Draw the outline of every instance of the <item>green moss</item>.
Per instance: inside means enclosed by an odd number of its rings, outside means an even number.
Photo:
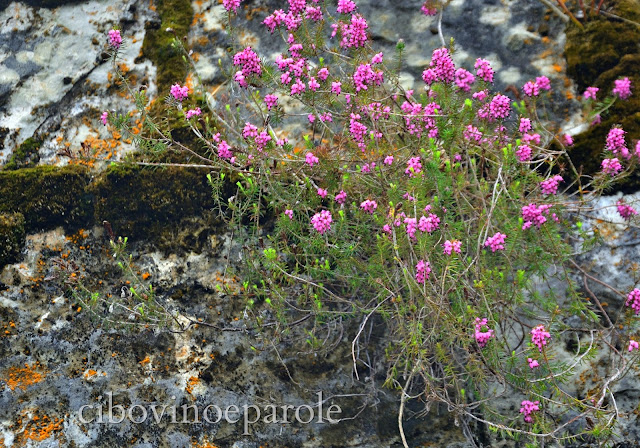
[[[115,234],[157,243],[166,248],[172,246],[198,246],[205,243],[210,233],[216,231],[217,222],[208,212],[214,205],[206,178],[206,171],[171,167],[159,169],[144,169],[138,166],[114,165],[109,168],[91,188],[95,201],[95,222],[109,221]],[[193,217],[203,217],[204,221],[193,220]],[[202,233],[205,227],[211,228]]]
[[[20,213],[0,213],[0,269],[7,264],[15,262],[23,247],[25,242],[25,221],[24,216]]]
[[[159,96],[162,97],[169,93],[170,86],[177,82],[181,82],[185,79],[187,72],[185,63],[180,52],[173,44],[174,37],[181,39],[187,36],[193,17],[191,2],[182,0],[157,0],[156,7],[161,19],[161,24],[151,24],[147,25],[145,36],[142,48],[143,55],[151,60],[157,67],[157,80]],[[167,27],[173,29],[174,33],[166,32]]]
[[[640,138],[640,76],[640,27],[630,23],[602,16],[598,16],[585,24],[584,32],[572,24],[567,30],[567,42],[565,48],[568,74],[574,78],[581,93],[588,86],[600,87],[599,99],[609,94],[613,90],[615,80],[626,76],[630,78],[636,90],[630,99],[623,101],[618,99],[607,115],[602,117],[602,122],[576,137],[574,146],[570,149],[570,156],[575,166],[583,168],[584,174],[592,174],[600,170],[603,150],[607,135],[612,126],[619,125],[624,128],[630,138]],[[640,0],[618,0],[614,6],[614,14],[640,23]],[[640,174],[636,172],[619,184],[619,189],[625,192],[632,192],[640,189]]]
[[[89,217],[90,203],[85,191],[89,181],[89,174],[85,168],[77,166],[56,167],[48,166],[39,166],[34,168],[28,168],[12,171],[0,171],[0,212],[19,212],[24,215],[25,223],[25,228],[27,232],[43,229],[49,229],[62,225],[68,228],[78,228],[86,224]]]
[[[24,141],[19,147],[15,149],[9,161],[5,164],[4,169],[9,170],[13,170],[23,168],[29,166],[35,166],[39,160],[39,156],[38,152],[42,143],[41,141],[31,137]]]

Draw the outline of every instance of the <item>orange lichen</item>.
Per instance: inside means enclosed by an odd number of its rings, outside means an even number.
[[[30,421],[26,423],[24,431],[16,440],[16,446],[23,446],[27,440],[39,441],[43,441],[55,435],[55,433],[61,430],[62,428],[63,419],[59,419],[55,417],[50,417],[46,415],[39,416],[37,412],[30,418]],[[22,416],[25,417],[28,413],[23,411]],[[17,423],[22,424],[22,419],[19,419]]]
[[[148,355],[143,359],[143,360],[138,363],[142,365],[143,365],[143,366],[150,363],[150,359]]]
[[[13,391],[17,388],[24,390],[29,386],[43,381],[46,375],[46,370],[37,362],[33,365],[25,364],[25,368],[17,367],[10,367],[8,371],[8,378],[4,379],[8,387]]]
[[[200,381],[201,380],[197,377],[196,377],[193,376],[188,379],[186,389],[185,387],[186,392],[190,394],[192,393],[194,388]]]

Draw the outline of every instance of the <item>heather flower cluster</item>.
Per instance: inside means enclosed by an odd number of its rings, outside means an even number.
[[[539,408],[540,402],[538,401],[532,402],[528,400],[524,400],[521,404],[520,413],[523,414],[525,422],[530,423],[533,421],[532,414],[539,411],[541,409]]]
[[[542,193],[546,195],[555,195],[558,191],[559,183],[563,181],[562,175],[556,175],[540,183]]]
[[[187,98],[189,94],[189,88],[186,86],[180,86],[180,85],[176,83],[176,84],[172,85],[170,91],[171,95],[173,96],[175,100],[181,102]]]
[[[504,243],[507,235],[506,235],[499,232],[494,235],[486,240],[484,244],[485,247],[490,247],[491,251],[494,252],[505,249]]]
[[[612,93],[617,96],[621,99],[625,100],[631,96],[631,80],[627,77],[614,81],[614,87]]]
[[[329,210],[324,210],[315,214],[311,219],[311,223],[315,230],[321,234],[325,233],[331,229],[332,216]]]
[[[237,72],[234,77],[235,81],[237,81],[239,85],[246,88],[248,85],[247,78],[254,74],[258,76],[262,74],[261,62],[257,54],[250,47],[246,47],[244,50],[236,54],[233,59],[233,64],[236,66],[241,66],[241,70]]]
[[[620,215],[623,219],[628,220],[632,218],[632,216],[637,215],[638,213],[633,207],[623,202],[622,200],[618,200],[616,204],[617,210]]]
[[[628,295],[627,300],[624,304],[629,307],[633,310],[636,315],[640,314],[640,289],[636,288],[634,288]]]
[[[549,332],[546,331],[544,325],[539,325],[531,330],[531,336],[532,334],[531,340],[534,345],[538,347],[539,351],[542,351],[543,348],[547,343],[551,336]]]
[[[422,284],[428,279],[431,272],[431,268],[429,262],[425,262],[424,260],[420,260],[416,266],[416,279],[417,283]]]
[[[111,46],[116,49],[119,49],[122,43],[122,38],[120,32],[120,30],[117,30],[113,29],[108,32],[110,46]]]
[[[481,348],[484,348],[489,341],[494,335],[494,331],[488,328],[488,322],[487,318],[479,319],[481,318],[476,318],[475,323],[475,329],[474,336],[476,341]]]

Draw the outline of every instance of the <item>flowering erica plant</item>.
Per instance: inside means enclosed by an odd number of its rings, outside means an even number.
[[[544,75],[522,85],[525,100],[515,108],[510,98],[493,90],[494,71],[489,61],[480,58],[470,67],[456,67],[453,61],[454,46],[435,48],[418,89],[406,91],[398,81],[404,47],[401,41],[392,55],[372,50],[367,23],[354,1],[289,0],[286,7],[263,17],[264,32],[282,43],[282,52],[271,61],[259,56],[256,48],[239,46],[225,65],[230,81],[213,100],[200,83],[176,79],[167,96],[167,114],[179,115],[177,126],[192,132],[196,146],[172,139],[171,132],[138,106],[149,132],[130,136],[144,149],[164,147],[186,154],[199,165],[210,167],[209,179],[221,214],[242,238],[246,264],[236,272],[243,278],[248,313],[257,329],[273,336],[305,333],[315,338],[340,324],[352,338],[354,377],[375,376],[375,368],[361,356],[369,349],[360,332],[376,314],[384,319],[390,343],[386,351],[386,385],[401,390],[400,415],[409,396],[445,404],[467,430],[477,424],[533,443],[584,436],[609,436],[618,416],[610,398],[612,381],[620,380],[634,362],[640,291],[625,292],[620,309],[605,311],[596,297],[585,297],[575,279],[591,275],[574,260],[582,242],[593,242],[595,235],[583,230],[580,220],[586,203],[637,167],[640,151],[627,149],[633,137],[614,127],[603,146],[602,171],[592,177],[581,176],[565,155],[571,136],[555,135],[536,118],[553,85]],[[562,384],[596,356],[604,356],[617,373],[600,377],[587,395],[573,396]],[[616,84],[612,100],[623,101],[635,93],[627,77]],[[223,1],[230,25],[239,26],[240,0]],[[566,360],[557,355],[560,340],[578,340],[578,349]],[[625,220],[637,219],[633,206],[620,201],[616,208]],[[540,287],[553,276],[568,287],[562,293]],[[440,2],[427,1],[417,13],[442,14]],[[127,116],[110,114],[109,121],[127,132]],[[121,44],[120,33],[108,34],[114,55]],[[582,424],[576,432],[567,432],[568,415]],[[627,341],[628,351],[614,349],[616,341]],[[507,405],[515,395],[520,412]],[[603,94],[593,86],[584,97]],[[198,79],[187,49],[185,59]],[[138,103],[147,100],[132,88]],[[586,415],[595,424],[583,425]],[[400,418],[399,430],[407,447]]]

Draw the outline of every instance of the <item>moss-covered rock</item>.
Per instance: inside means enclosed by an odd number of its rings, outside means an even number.
[[[20,213],[0,213],[0,269],[7,264],[15,262],[23,247],[25,242],[25,221],[24,216]]]
[[[39,154],[38,152],[42,143],[40,140],[31,137],[24,141],[19,147],[15,149],[10,159],[3,168],[7,170],[13,170],[22,168],[35,166],[39,160]]]
[[[190,1],[178,0],[158,0],[155,4],[162,23],[148,22],[142,49],[143,55],[154,63],[157,68],[157,80],[159,96],[163,97],[169,93],[170,86],[177,82],[181,82],[185,79],[187,72],[186,65],[179,50],[173,44],[174,38],[182,39],[187,36],[193,17],[193,9]],[[171,28],[173,32],[168,32],[166,28]]]
[[[216,223],[207,212],[214,206],[210,187],[207,183],[206,172],[202,170],[171,167],[156,169],[142,168],[135,165],[110,166],[91,187],[95,202],[95,223],[108,221],[116,235],[158,243],[167,249],[172,243],[178,246],[202,244],[208,233],[215,230]],[[195,227],[202,227],[202,223],[194,222],[191,218],[195,216],[206,217],[206,225],[212,228],[203,233]],[[183,226],[192,230],[185,234]],[[186,234],[194,236],[190,240]]]
[[[627,137],[631,139],[640,139],[640,26],[617,19],[600,15],[587,22],[583,30],[572,24],[567,28],[567,42],[565,48],[565,55],[567,62],[567,72],[576,82],[580,93],[589,86],[600,87],[599,99],[611,93],[616,79],[627,77],[631,78],[634,94],[626,101],[618,100],[609,110],[608,114],[602,117],[601,123],[576,136],[574,145],[570,152],[570,156],[577,167],[582,166],[584,174],[589,174],[599,171],[606,137],[612,126],[620,124],[628,133]],[[614,13],[623,18],[640,23],[640,0],[617,0],[614,5]],[[625,192],[640,191],[640,173],[636,172],[620,184],[619,189]],[[633,142],[628,140],[629,146]]]
[[[49,166],[40,166],[33,168],[28,168],[12,171],[0,171],[0,212],[19,212],[24,215],[26,232],[53,228],[61,225],[71,229],[76,229],[86,225],[91,215],[91,202],[86,192],[90,177],[88,172],[85,168],[78,166],[55,167]]]

